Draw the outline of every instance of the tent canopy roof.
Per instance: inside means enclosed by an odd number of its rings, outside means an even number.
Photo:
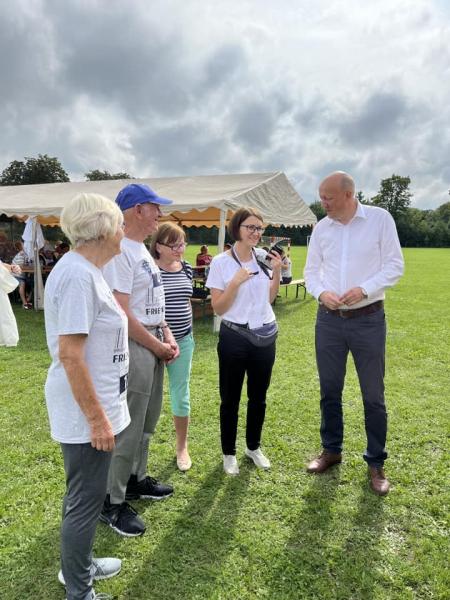
[[[141,179],[74,182],[17,186],[0,186],[0,213],[20,218],[29,217],[37,217],[42,224],[55,224],[59,222],[59,216],[66,203],[76,194],[84,192],[99,193],[114,199],[122,187],[130,183],[145,183],[162,196],[173,200],[173,205],[160,207],[165,216],[186,226],[219,225],[220,210],[227,210],[227,217],[241,206],[251,206],[260,210],[266,223],[275,225],[296,226],[312,225],[317,221],[315,216],[296,191],[282,172],[201,176]]]

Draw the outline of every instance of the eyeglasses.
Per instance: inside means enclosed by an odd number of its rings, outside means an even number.
[[[253,224],[249,225],[241,225],[241,227],[245,227],[248,231],[249,232],[253,234],[256,233],[262,235],[265,230],[265,228],[260,226],[252,225]]]
[[[188,245],[186,242],[178,243],[180,244],[171,245],[160,242],[157,242],[161,245],[169,248],[173,251],[180,251],[184,250],[187,246]]]

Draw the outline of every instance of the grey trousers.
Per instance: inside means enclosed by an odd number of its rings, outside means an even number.
[[[129,425],[122,433],[115,447],[109,471],[108,488],[111,504],[121,504],[125,499],[126,487],[131,474],[135,474],[140,482],[145,476],[147,471],[148,451],[150,436],[154,433],[160,416],[163,396],[163,385],[164,363],[146,348],[130,339],[129,346],[130,365],[128,383],[127,400],[131,421]]]
[[[91,598],[92,580],[90,570],[92,562],[92,548],[97,524],[106,492],[108,472],[112,453],[100,451],[93,448],[90,443],[82,444],[62,444],[61,447],[63,455],[66,478],[66,494],[63,501],[61,536],[61,567],[66,584],[67,600],[84,600]]]

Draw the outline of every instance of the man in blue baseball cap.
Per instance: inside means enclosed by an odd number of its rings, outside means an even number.
[[[119,192],[116,201],[124,215],[124,237],[121,243],[121,254],[113,258],[104,268],[103,274],[111,288],[116,299],[128,317],[129,355],[129,370],[127,400],[132,423],[117,438],[109,472],[108,491],[100,519],[121,535],[131,537],[143,534],[146,528],[144,522],[126,500],[145,499],[161,500],[173,494],[172,486],[160,483],[147,475],[148,452],[150,437],[155,431],[162,407],[164,363],[174,361],[179,355],[178,345],[165,321],[165,302],[163,284],[159,270],[144,243],[145,239],[156,231],[161,214],[160,205],[170,205],[173,201],[160,197],[145,184],[129,184]]]
[[[120,191],[116,199],[116,203],[117,203],[122,212],[139,204],[150,203],[158,205],[168,205],[172,204],[172,200],[160,197],[148,186],[144,184],[129,184]]]

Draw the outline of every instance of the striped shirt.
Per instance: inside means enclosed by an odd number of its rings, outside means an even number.
[[[191,264],[184,262],[184,270],[183,268],[176,272],[165,271],[160,266],[160,270],[164,288],[165,298],[165,319],[177,341],[187,335],[192,329],[192,311],[190,299],[192,295],[192,281],[193,273]]]

